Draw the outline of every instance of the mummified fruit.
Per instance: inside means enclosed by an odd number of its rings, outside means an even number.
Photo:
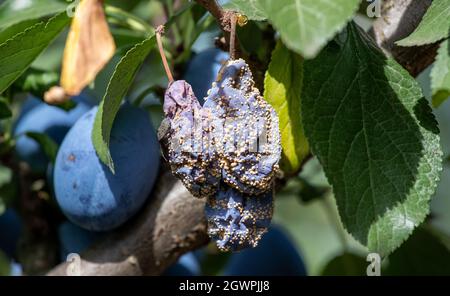
[[[259,90],[255,87],[251,71],[243,59],[227,61],[220,71],[217,80],[210,90],[203,108],[208,118],[214,118],[210,121],[211,141],[210,148],[217,154],[222,170],[223,180],[232,187],[246,194],[255,195],[262,194],[271,188],[273,179],[278,167],[278,163],[281,155],[280,134],[277,114],[274,110],[264,99],[260,94]]]
[[[220,169],[216,160],[206,152],[205,154],[202,146],[203,138],[207,136],[207,132],[203,127],[202,109],[189,84],[182,80],[171,82],[165,94],[164,109],[166,117],[159,130],[159,138],[166,150],[166,157],[168,160],[173,174],[180,179],[189,191],[196,197],[203,197],[212,195],[216,192],[221,176]]]
[[[213,85],[202,109],[189,84],[184,81],[175,81],[170,84],[165,95],[164,109],[166,118],[160,129],[162,142],[168,147],[167,156],[173,173],[180,178],[193,195],[199,197],[211,196],[216,193],[221,178],[229,185],[245,194],[256,195],[262,194],[271,188],[281,154],[280,138],[277,115],[272,107],[264,100],[259,91],[255,86],[251,72],[244,60],[240,59],[227,62],[220,71],[217,80]]]
[[[208,223],[208,233],[211,238],[216,241],[218,248],[223,251],[236,251],[250,247],[255,247],[270,225],[273,212],[273,196],[271,190],[259,196],[252,196],[244,194],[230,187],[226,184],[222,183],[218,194],[208,199],[205,209],[205,212]]]

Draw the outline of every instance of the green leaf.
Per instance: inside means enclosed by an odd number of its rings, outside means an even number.
[[[36,19],[32,20],[29,20],[21,22],[5,28],[4,30],[0,30],[0,44],[4,43],[7,40],[20,33],[24,31],[28,28],[34,25],[40,21]]]
[[[21,92],[25,92],[30,93],[35,96],[39,98],[43,98],[45,92],[53,86],[58,85],[60,76],[57,72],[45,71],[33,68],[28,68],[13,84],[12,89]],[[70,105],[76,105],[70,100],[64,104],[65,106],[69,102]]]
[[[358,8],[360,0],[264,0],[260,0],[261,4],[270,21],[279,32],[284,43],[287,47],[296,52],[309,59],[315,57],[319,52],[334,35],[341,30],[350,19]]]
[[[309,147],[303,131],[301,116],[301,94],[303,79],[303,61],[301,57],[287,49],[280,40],[272,54],[272,59],[267,72],[264,83],[265,87],[264,97],[275,109],[279,117],[279,123],[281,135],[281,142],[283,150],[281,165],[281,169],[288,174],[295,174],[299,170],[302,163],[305,158],[309,153]]]
[[[58,149],[58,145],[47,135],[42,133],[31,132],[27,132],[26,135],[36,141],[44,152],[44,153],[47,157],[51,163],[54,163],[57,153]]]
[[[322,273],[323,276],[365,276],[367,267],[370,264],[363,257],[350,253],[345,253],[334,258],[329,262],[325,268]]]
[[[436,108],[443,103],[450,95],[450,55],[449,40],[446,40],[441,43],[436,60],[433,67],[431,74],[431,85],[433,97],[433,104]]]
[[[92,139],[94,146],[101,161],[105,164],[114,172],[114,163],[109,151],[110,134],[115,117],[120,107],[122,100],[129,89],[139,69],[147,56],[155,45],[155,37],[152,36],[130,49],[117,65],[108,85],[107,89],[102,101],[99,106],[96,116],[92,133]]]
[[[12,116],[12,113],[9,107],[9,104],[6,98],[0,97],[0,120],[8,118]]]
[[[37,57],[54,39],[64,28],[69,23],[69,19],[64,12],[54,17],[47,22],[41,22],[29,28],[22,33],[16,35],[11,39],[0,45],[0,94],[6,90],[30,65]]]
[[[263,9],[262,2],[264,1],[258,0],[231,0],[229,4],[225,5],[226,8],[228,8],[239,11],[240,12],[248,17],[248,19],[253,20],[260,21],[264,20],[268,17],[267,16]]]
[[[447,0],[434,0],[426,13],[423,18],[421,22],[414,32],[406,38],[397,42],[398,45],[403,46],[418,46],[433,43],[449,36],[450,30],[450,2]]]
[[[228,6],[244,14],[251,20],[263,20],[268,19],[274,26],[278,30],[285,45],[292,50],[300,54],[307,59],[314,58],[332,37],[344,27],[346,23],[350,20],[359,7],[360,0],[256,0],[232,0]]]
[[[383,275],[392,275],[396,276],[400,275],[415,276],[437,276],[450,275],[450,251],[440,240],[437,236],[422,228],[418,228],[410,238],[397,250],[389,256],[389,265],[383,273]]]
[[[66,10],[67,4],[61,1],[55,0],[32,0],[22,1],[12,0],[8,0],[0,5],[0,28],[4,28],[27,20],[35,19],[54,14],[59,13]]]
[[[387,255],[397,248],[427,216],[431,197],[434,193],[442,166],[442,153],[439,142],[439,130],[428,103],[424,98],[417,82],[395,60],[386,58],[365,33],[352,22],[341,36],[328,45],[316,59],[304,63],[304,75],[302,104],[304,129],[313,152],[320,161],[334,192],[342,222],[349,232],[364,245],[383,256]]]

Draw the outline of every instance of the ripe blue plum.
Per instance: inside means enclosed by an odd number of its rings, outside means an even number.
[[[208,91],[215,80],[219,71],[224,63],[230,58],[228,53],[216,48],[210,48],[194,56],[188,65],[184,75],[184,79],[192,86],[194,93],[201,103],[203,103],[204,99],[207,95]]]
[[[72,98],[78,104],[75,108],[67,112],[57,107],[49,105],[36,98],[31,97],[23,104],[22,109],[15,126],[14,133],[17,138],[16,146],[15,150],[20,159],[28,163],[34,172],[43,173],[47,169],[48,160],[37,142],[25,135],[26,132],[35,132],[47,134],[51,138],[57,143],[60,144],[71,126],[85,113],[92,107],[91,100],[84,95]]]
[[[59,226],[58,230],[58,234],[60,245],[60,252],[61,260],[64,261],[70,253],[77,253],[79,254],[86,249],[93,243],[103,235],[103,233],[88,231],[68,221],[66,221]]]
[[[278,226],[272,226],[262,239],[256,248],[244,250],[238,253],[232,254],[224,270],[223,274],[229,276],[303,276],[307,275],[306,268],[301,256],[285,232]]]
[[[64,214],[75,224],[88,230],[95,231],[108,231],[121,225],[136,213],[142,206],[151,192],[158,173],[160,157],[159,143],[147,112],[127,103],[122,105],[115,119],[111,133],[110,142],[110,151],[115,164],[115,175],[101,162],[96,153],[91,138],[91,134],[96,113],[99,108],[95,107],[80,118],[70,130],[61,145],[56,159],[54,173],[54,189],[57,201]]]
[[[201,275],[201,268],[199,263],[196,257],[193,252],[190,252],[185,254],[179,258],[177,262],[167,269],[163,274],[165,276],[197,276]]]
[[[14,209],[8,208],[0,217],[0,249],[6,254],[11,257],[15,255],[19,239],[21,234],[22,228],[22,220]]]

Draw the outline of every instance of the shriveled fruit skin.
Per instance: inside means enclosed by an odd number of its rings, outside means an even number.
[[[217,80],[209,92],[207,99],[203,107],[204,113],[211,114],[207,117],[214,118],[210,123],[212,146],[217,155],[222,171],[223,180],[230,186],[246,194],[255,195],[261,194],[271,189],[273,180],[278,170],[278,165],[281,155],[279,124],[278,116],[272,106],[266,102],[255,85],[249,66],[242,59],[227,61],[220,71]]]
[[[246,194],[257,195],[264,193],[272,187],[272,182],[278,170],[278,163],[281,156],[281,150],[278,117],[273,108],[264,100],[259,91],[255,86],[251,72],[244,60],[241,59],[227,62],[220,71],[218,78],[210,90],[203,108],[199,103],[189,84],[183,80],[172,82],[165,93],[164,111],[166,116],[160,130],[160,139],[168,149],[167,155],[172,171],[184,184],[194,196],[201,197],[213,196],[217,191],[219,182],[222,178],[228,185]]]
[[[221,177],[220,169],[214,156],[204,152],[203,144],[204,138],[208,138],[208,133],[205,129],[203,122],[203,111],[189,84],[182,80],[178,80],[171,83],[165,93],[164,107],[165,119],[159,130],[159,138],[165,149],[165,155],[170,165],[172,173],[181,180],[187,189],[196,197],[205,197],[215,194]]]
[[[270,224],[273,213],[273,196],[271,191],[265,193],[259,196],[251,196],[244,194],[232,188],[225,184],[222,184],[219,193],[213,197],[208,198],[205,209],[205,213],[208,223],[208,234],[216,243],[219,249],[223,251],[237,251],[251,247],[256,247],[263,234],[266,232]]]
[[[176,81],[171,83],[166,91],[164,105],[165,119],[159,130],[159,138],[165,148],[165,154],[174,175],[178,177],[194,196],[207,198],[205,213],[208,223],[208,233],[222,251],[236,251],[250,247],[255,247],[269,226],[273,211],[273,181],[279,169],[278,165],[281,155],[281,148],[278,116],[274,110],[264,99],[256,87],[249,66],[242,59],[227,61],[220,70],[216,82],[213,83],[203,106],[201,106],[187,81]]]

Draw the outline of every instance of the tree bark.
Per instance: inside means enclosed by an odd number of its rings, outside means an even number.
[[[136,218],[92,247],[81,255],[79,274],[84,275],[158,275],[173,263],[184,253],[197,248],[207,243],[208,239],[206,232],[206,223],[203,213],[204,201],[193,197],[185,188],[180,181],[176,180],[170,172],[164,171],[160,176],[145,208],[140,212]],[[48,275],[68,275],[69,261],[61,264],[48,273]]]
[[[382,16],[376,20],[370,33],[375,39],[380,48],[382,48],[386,54],[395,58],[404,68],[408,70],[411,75],[415,77],[433,63],[438,49],[438,44],[434,44],[418,47],[400,47],[394,43],[406,37],[412,33],[421,21],[423,16],[431,4],[432,0],[383,0]]]

